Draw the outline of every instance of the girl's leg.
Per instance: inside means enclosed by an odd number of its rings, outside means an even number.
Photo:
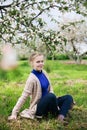
[[[48,114],[49,112],[54,115],[56,115],[57,114],[58,116],[58,112],[57,103],[56,96],[52,93],[50,93],[48,94],[41,99],[40,100],[38,104],[37,103],[37,107],[36,116],[42,116],[43,114],[43,116]]]
[[[66,95],[58,98],[57,99],[57,105],[59,106],[60,110],[59,109],[59,114],[64,116],[65,118],[68,112],[71,108],[73,101],[73,99],[71,95]]]

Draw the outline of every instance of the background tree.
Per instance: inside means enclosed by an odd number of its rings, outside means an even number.
[[[53,60],[57,58],[56,57],[57,53],[60,53],[62,50],[62,53],[64,49],[63,46],[65,46],[66,42],[66,39],[61,35],[60,34],[60,30],[58,31],[54,31],[50,29],[51,30],[44,30],[40,32],[37,32],[39,37],[42,41],[42,46],[45,46],[46,53],[48,57],[48,58]]]
[[[63,44],[63,48],[69,57],[71,59],[75,61],[77,62],[75,63],[79,63],[77,64],[81,63],[81,60],[83,56],[87,53],[87,49],[84,49],[86,48],[87,48],[87,38],[86,40],[87,36],[87,29],[86,31],[87,26],[87,22],[83,20],[78,21],[74,22],[76,21],[67,22],[65,19],[64,22],[64,23],[61,27],[62,31],[61,29],[61,35],[65,37],[67,41],[65,46],[65,48]],[[82,47],[84,43],[84,47],[83,51],[81,48],[81,45]]]
[[[84,16],[86,16],[87,15],[87,11],[86,9],[87,5],[87,1],[85,0],[65,0],[44,0],[14,0],[12,3],[12,0],[11,0],[10,4],[6,4],[6,1],[9,1],[7,0],[2,0],[0,4],[0,9],[1,13],[0,18],[0,25],[1,23],[0,30],[0,43],[10,43],[14,45],[17,44],[21,44],[23,43],[29,47],[34,48],[32,49],[37,49],[35,45],[34,47],[35,44],[32,45],[31,43],[33,43],[30,41],[35,41],[35,38],[37,38],[39,33],[38,32],[42,30],[43,30],[44,26],[46,23],[42,17],[40,16],[44,13],[48,15],[48,19],[50,16],[50,18],[54,23],[54,21],[58,23],[58,21],[52,18],[50,14],[50,10],[57,7],[58,11],[65,13],[63,12],[69,12],[73,10],[74,11],[77,13],[81,14]],[[54,49],[55,51],[56,44],[60,44],[62,42],[56,42],[51,43],[49,42],[45,43],[44,38],[41,37],[41,38],[48,48],[48,51],[49,49],[53,56]],[[49,32],[49,41],[51,35],[54,35],[54,41],[55,41],[55,31],[54,34],[51,32],[47,31],[47,33]],[[49,48],[49,47],[52,48],[50,49]],[[4,3],[5,1],[5,5]]]

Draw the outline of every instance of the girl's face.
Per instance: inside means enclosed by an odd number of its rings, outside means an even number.
[[[39,55],[41,56],[38,56],[33,60],[31,64],[32,64],[33,69],[38,70],[36,71],[41,71],[43,69],[44,63],[44,59],[43,55]]]

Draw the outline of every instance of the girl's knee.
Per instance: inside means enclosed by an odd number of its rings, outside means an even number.
[[[67,100],[71,102],[73,102],[73,97],[70,95],[65,95],[67,96]]]
[[[49,99],[53,100],[57,98],[56,97],[55,94],[51,93],[49,93]]]

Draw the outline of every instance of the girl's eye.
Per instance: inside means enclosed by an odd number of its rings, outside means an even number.
[[[40,63],[40,61],[35,62],[38,63]]]
[[[45,61],[42,60],[41,62],[43,63]]]
[[[38,61],[35,63],[41,63],[39,62],[43,63],[45,61]]]

